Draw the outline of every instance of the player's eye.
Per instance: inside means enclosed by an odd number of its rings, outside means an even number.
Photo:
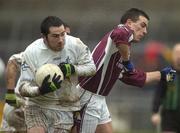
[[[141,27],[143,28],[147,28],[147,25],[145,23],[141,23]]]
[[[65,32],[64,32],[60,34],[61,37],[65,36]]]
[[[143,24],[141,24],[141,27],[144,28],[146,26]]]
[[[59,34],[53,34],[50,36],[57,38],[59,38]]]

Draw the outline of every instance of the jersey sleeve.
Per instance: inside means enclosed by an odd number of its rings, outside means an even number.
[[[125,28],[121,27],[120,28],[118,27],[116,28],[112,31],[112,32],[110,36],[112,40],[116,45],[125,44],[130,45],[129,40],[130,42],[130,38],[132,34],[131,32],[126,30]]]
[[[93,60],[91,53],[88,47],[79,39],[77,39],[77,45],[78,43],[77,47],[78,46],[76,51],[77,51],[78,56],[77,57],[77,65],[75,65],[75,69],[77,74],[79,75],[77,76],[89,76],[94,75],[96,71],[96,67]]]
[[[146,73],[145,72],[141,70],[135,69],[135,71],[131,72],[124,73],[121,79],[120,77],[119,80],[120,80],[126,84],[135,86],[139,87],[143,87],[145,83],[146,77]]]
[[[21,71],[21,72],[18,84],[17,87],[18,85],[18,90],[20,94],[20,95],[29,97],[33,96],[37,96],[39,92],[38,91],[38,87],[35,82],[35,71],[36,71],[34,63],[33,64],[34,59],[35,58],[33,58],[35,54],[34,54],[32,49],[28,48],[23,52],[22,58]]]

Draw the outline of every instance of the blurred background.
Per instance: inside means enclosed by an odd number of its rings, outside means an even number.
[[[180,28],[179,26],[180,22],[180,8],[179,10],[180,1],[178,0],[123,0],[68,0],[0,0],[0,57],[2,61],[0,60],[0,69],[1,73],[0,88],[1,86],[0,97],[2,101],[5,91],[4,73],[3,72],[8,59],[11,55],[24,50],[31,42],[40,37],[40,23],[47,15],[54,15],[58,16],[70,26],[72,35],[81,38],[82,41],[89,46],[91,51],[104,35],[114,27],[119,24],[120,18],[124,11],[130,8],[135,7],[142,9],[148,13],[150,17],[149,29],[148,29],[149,33],[143,41],[132,46],[132,52],[131,56],[135,65],[140,68],[147,71],[157,70],[167,65],[170,59],[170,48],[177,42],[179,42]],[[156,132],[156,128],[152,125],[150,120],[153,94],[155,88],[155,84],[147,86],[143,88],[138,88],[129,86],[117,81],[111,93],[107,98],[108,105],[112,115],[113,121],[114,131],[118,133],[152,133]],[[4,66],[1,62],[4,61]]]

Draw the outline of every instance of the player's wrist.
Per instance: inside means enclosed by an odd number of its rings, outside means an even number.
[[[130,72],[132,72],[134,70],[134,66],[130,60],[123,60],[122,63],[124,67],[125,71]]]
[[[124,65],[128,65],[130,62],[130,60],[123,60],[122,63]]]
[[[16,96],[14,92],[14,89],[7,89],[7,91],[5,95],[5,102],[9,104],[9,105],[16,106]]]
[[[29,86],[29,84],[23,84],[22,86],[21,84],[19,91],[22,96],[27,97],[35,97],[40,95],[39,88],[38,86]]]
[[[64,77],[69,77],[75,73],[75,66],[71,64],[60,64],[59,66],[64,75]]]
[[[7,89],[7,92],[6,93],[14,94],[14,92],[15,94],[14,89]]]

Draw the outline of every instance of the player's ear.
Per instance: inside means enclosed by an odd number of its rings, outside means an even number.
[[[41,36],[44,40],[45,36],[43,33],[42,34],[41,32]]]
[[[41,36],[46,44],[47,41],[47,36],[41,33]]]
[[[127,19],[125,26],[126,24],[128,27],[132,27],[131,26],[133,22],[131,19]]]

